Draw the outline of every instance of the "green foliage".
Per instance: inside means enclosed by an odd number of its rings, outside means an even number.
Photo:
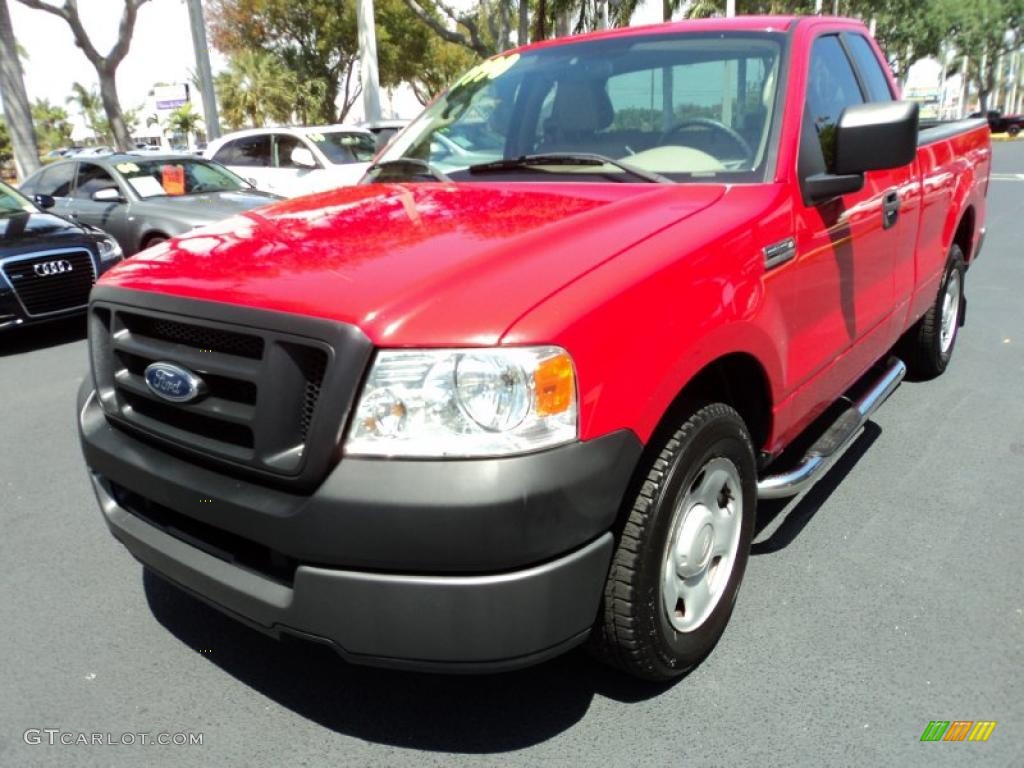
[[[335,118],[335,101],[343,82],[350,84],[358,51],[355,0],[213,0],[208,2],[207,17],[210,21],[212,43],[220,50],[239,60],[247,56],[287,71],[292,83],[318,83],[306,94],[307,100],[317,93],[322,97],[312,106],[308,118],[309,122],[333,122]],[[266,118],[282,112],[278,103],[266,107],[267,116],[260,118],[258,106],[246,107],[249,120]],[[276,99],[277,86],[287,77],[274,78],[264,70],[261,78]],[[251,70],[256,61],[243,61],[244,68]],[[284,112],[290,116],[291,108]]]
[[[203,123],[202,117],[194,110],[192,104],[189,102],[174,110],[168,117],[166,121],[166,127],[170,132],[187,136],[194,134],[200,127]]]
[[[36,135],[40,151],[44,153],[69,145],[71,140],[72,126],[68,119],[68,113],[64,108],[51,104],[48,100],[38,99],[30,106]]]
[[[65,100],[66,104],[73,106],[82,117],[86,125],[100,141],[110,142],[110,130],[109,121],[103,113],[102,101],[97,89],[93,87],[88,88],[79,82],[73,82],[72,87],[72,93]]]
[[[13,158],[13,149],[10,138],[5,119],[0,115],[0,166],[9,163]]]
[[[287,74],[280,79],[289,81],[292,101],[288,116],[294,112],[302,122],[329,123],[342,119],[359,95],[356,0],[208,0],[213,45],[233,58],[256,53],[264,54]],[[421,80],[422,72],[430,72],[426,79],[432,83],[440,77],[434,64],[437,60],[443,65],[453,57],[438,51],[440,41],[419,21],[402,0],[375,0],[376,32],[380,81],[383,86],[394,86],[401,82]],[[275,105],[265,110],[268,114],[281,112]],[[424,91],[431,88],[421,82]]]
[[[843,12],[866,20],[875,19],[876,25],[875,37],[885,53],[890,65],[900,80],[905,81],[909,68],[913,62],[922,57],[938,55],[943,42],[950,30],[951,22],[949,11],[950,4],[943,0],[850,0],[843,6]]]
[[[978,90],[980,106],[983,111],[988,108],[988,98],[997,85],[997,63],[1000,57],[1009,54],[1019,46],[1024,28],[1024,0],[973,0],[969,3],[963,3],[958,0],[942,0],[952,33],[952,41],[958,50],[970,56],[968,73]]]
[[[229,60],[228,69],[215,77],[215,86],[221,107],[221,117],[230,129],[237,129],[244,126],[261,127],[269,121],[281,123],[289,122],[299,88],[296,75],[284,65],[277,55],[258,50],[249,50],[237,53]]]

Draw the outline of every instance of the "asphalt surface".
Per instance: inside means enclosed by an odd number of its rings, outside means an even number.
[[[235,623],[149,575],[108,535],[87,482],[73,426],[74,394],[87,364],[81,324],[75,321],[0,338],[0,766],[469,765],[735,766],[754,765],[1024,766],[1024,535],[1020,519],[1024,502],[1024,143],[996,145],[985,252],[968,276],[969,312],[950,371],[938,381],[901,385],[845,459],[796,506],[767,508],[732,622],[707,662],[671,687],[634,684],[575,652],[534,669],[497,676],[451,678],[349,667],[321,647],[297,641],[275,642]],[[202,746],[70,745],[25,744],[23,734],[29,728],[105,734],[202,732]],[[988,743],[920,743],[928,721],[997,720]]]

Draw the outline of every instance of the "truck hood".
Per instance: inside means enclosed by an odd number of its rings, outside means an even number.
[[[645,238],[715,203],[725,192],[720,185],[558,184],[472,184],[365,185],[286,201],[184,234],[126,261],[102,278],[107,285],[326,318],[358,325],[378,346],[495,344],[515,320],[561,288]]]

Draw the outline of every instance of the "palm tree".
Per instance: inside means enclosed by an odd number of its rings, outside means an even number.
[[[66,104],[73,105],[81,116],[86,125],[100,141],[107,138],[107,126],[103,125],[106,121],[101,117],[102,101],[95,87],[89,88],[76,81],[72,85],[72,93],[65,100]]]
[[[22,70],[7,4],[7,0],[0,0],[0,92],[16,165],[22,179],[40,167],[37,142],[33,128],[30,105],[24,85]]]
[[[227,70],[216,77],[215,86],[225,122],[232,128],[238,128],[247,122],[253,127],[262,127],[269,120],[277,122],[288,122],[294,109],[299,86],[294,76],[275,55],[259,50],[246,50],[238,53],[230,59]]]
[[[51,104],[47,99],[37,99],[32,105],[31,110],[37,136],[42,150],[44,151],[56,149],[64,146],[69,143],[72,129],[71,125],[68,121],[68,114],[64,108]]]
[[[202,117],[192,109],[192,103],[187,103],[170,113],[167,119],[166,126],[168,132],[185,135],[188,148],[191,149],[193,145],[193,136],[203,122]]]

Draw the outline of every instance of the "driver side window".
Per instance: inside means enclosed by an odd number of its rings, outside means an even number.
[[[864,104],[864,98],[849,60],[837,35],[827,35],[817,39],[813,45],[810,63],[805,112],[805,125],[813,125],[820,144],[826,168],[831,168],[835,150],[835,130],[842,113],[847,106]]]
[[[101,167],[92,163],[80,162],[78,166],[77,178],[74,190],[71,195],[72,198],[89,200],[96,191],[111,188],[117,189],[117,184],[107,171]]]

